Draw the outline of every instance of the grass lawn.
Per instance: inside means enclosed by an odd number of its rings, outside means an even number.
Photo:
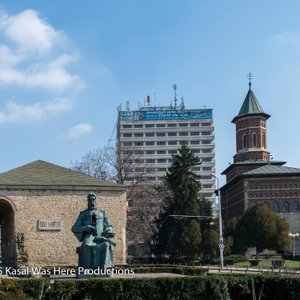
[[[285,260],[284,267],[284,268],[291,269],[300,269],[300,261],[294,260]],[[262,259],[259,263],[259,265],[251,268],[267,268],[272,266],[271,260],[269,259]],[[237,263],[234,264],[235,267],[251,267],[251,266],[250,262],[246,261],[245,262],[241,262]]]

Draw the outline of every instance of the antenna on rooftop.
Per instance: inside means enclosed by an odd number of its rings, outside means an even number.
[[[181,110],[185,110],[185,108],[184,97],[181,97],[181,102],[180,106]]]
[[[251,88],[252,80],[253,76],[252,72],[250,71],[247,75],[247,77],[249,81],[249,91]]]
[[[177,104],[177,92],[176,94],[177,85],[175,84],[173,84],[174,94],[174,105],[176,110]]]
[[[130,102],[128,101],[126,101],[126,110],[129,111],[130,111]]]

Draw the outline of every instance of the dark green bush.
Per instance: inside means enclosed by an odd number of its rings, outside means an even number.
[[[227,299],[238,300],[252,300],[252,292],[255,292],[257,300],[261,292],[265,299],[280,300],[284,299],[289,300],[298,300],[300,297],[300,278],[294,277],[273,276],[229,275],[211,275],[209,276],[177,277],[167,278],[141,278],[107,279],[71,280],[57,280],[51,283],[48,279],[24,279],[20,280],[10,279],[0,280],[0,299],[13,299],[28,300],[32,299],[51,300],[81,300],[86,298],[94,300],[124,300],[128,299],[133,300],[154,300],[158,299],[175,300],[179,299],[188,300],[198,299],[219,300]]]

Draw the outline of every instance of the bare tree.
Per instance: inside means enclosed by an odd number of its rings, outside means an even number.
[[[108,163],[106,159],[107,155],[106,150],[105,148],[98,148],[94,150],[92,150],[83,155],[80,160],[76,160],[75,162],[71,162],[71,168],[76,171],[98,178],[105,180],[110,179],[114,176],[113,175],[110,164]]]

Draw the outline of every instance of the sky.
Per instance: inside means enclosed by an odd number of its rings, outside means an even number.
[[[268,121],[268,149],[274,159],[288,161],[287,166],[300,167],[299,113],[300,109],[300,32],[300,1],[255,0],[251,1],[221,0],[210,1],[188,0],[127,0],[53,1],[30,0],[26,1],[6,0],[0,3],[0,130],[1,142],[0,173],[39,159],[63,166],[68,167],[88,151],[114,143],[118,106],[129,101],[131,109],[137,109],[139,102],[143,104],[149,94],[155,105],[169,105],[174,97],[173,84],[176,83],[178,97],[184,97],[186,108],[212,108],[215,126],[216,172],[219,176],[232,160],[235,150],[235,127],[230,121],[237,115],[248,90],[248,71],[253,73],[252,88],[263,109],[272,116]]]

